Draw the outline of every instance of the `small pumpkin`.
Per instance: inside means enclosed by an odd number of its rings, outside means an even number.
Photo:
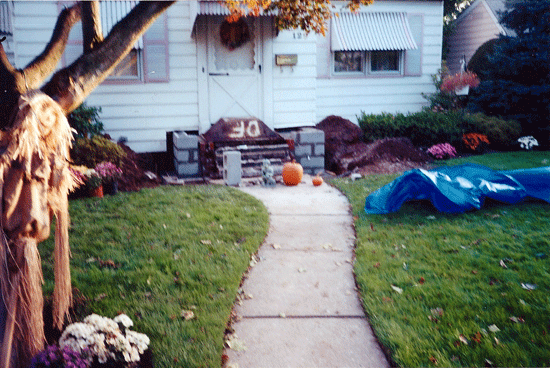
[[[293,186],[297,185],[301,182],[303,175],[303,168],[298,162],[297,164],[294,159],[292,162],[287,162],[283,167],[282,172],[282,176],[284,184],[288,186]]]
[[[316,176],[312,178],[312,184],[315,186],[320,186],[323,182],[323,180],[321,176],[317,175]]]

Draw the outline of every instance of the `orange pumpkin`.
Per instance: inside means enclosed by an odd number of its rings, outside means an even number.
[[[321,176],[317,175],[316,176],[312,178],[312,184],[315,186],[320,186],[323,182],[323,180]]]
[[[292,162],[287,162],[283,167],[282,172],[282,176],[284,184],[288,186],[293,186],[297,185],[301,182],[303,175],[303,167],[299,164],[294,161]]]

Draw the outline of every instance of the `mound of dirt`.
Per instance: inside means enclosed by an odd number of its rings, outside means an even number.
[[[340,175],[353,171],[363,174],[376,173],[390,173],[403,171],[413,168],[422,166],[431,161],[430,156],[414,147],[409,138],[388,138],[369,143],[364,143],[361,129],[349,120],[336,116],[329,116],[315,126],[325,132],[325,169]]]
[[[124,174],[119,180],[119,190],[124,191],[136,191],[146,187],[155,187],[161,184],[160,178],[151,178],[148,176],[143,168],[146,167],[143,157],[136,153],[127,146],[125,144],[119,143],[126,153],[126,157],[121,166]]]

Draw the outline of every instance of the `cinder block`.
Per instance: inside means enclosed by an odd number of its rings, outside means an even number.
[[[239,185],[241,181],[241,151],[227,151],[223,153],[223,178],[226,185]]]
[[[314,129],[306,129],[308,130],[300,131],[298,134],[298,140],[299,144],[314,143],[323,143],[323,145],[325,141],[324,132],[320,130]]]
[[[199,175],[199,167],[198,163],[179,163],[175,162],[176,169],[178,176],[186,177],[197,176]]]
[[[299,145],[295,146],[295,150],[294,153],[296,157],[309,156],[307,155],[311,156],[312,154],[312,149],[311,145],[307,144],[309,145]]]
[[[174,148],[177,149],[198,149],[198,143],[199,137],[194,135],[188,135],[187,133],[183,132],[173,132],[173,138]]]
[[[182,163],[188,163],[190,160],[189,154],[189,150],[182,150],[174,149],[174,155],[177,162]]]
[[[324,142],[321,144],[315,144],[314,151],[314,155],[317,156],[324,156],[325,152],[325,147]]]
[[[306,156],[300,160],[300,163],[304,169],[308,168],[324,168],[324,157],[310,157],[310,159],[309,160]]]

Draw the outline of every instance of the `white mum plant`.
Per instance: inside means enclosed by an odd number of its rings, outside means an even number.
[[[538,146],[539,145],[537,140],[532,136],[525,136],[518,139],[519,144],[520,142],[520,147],[524,149],[529,150],[533,148],[534,146]]]
[[[60,348],[63,349],[66,345],[75,351],[80,352],[82,356],[86,356],[90,365],[95,357],[99,363],[105,363],[110,360],[115,361],[122,361],[130,363],[140,361],[140,356],[148,347],[150,341],[147,335],[129,330],[133,325],[133,321],[127,316],[122,314],[112,319],[100,316],[96,314],[92,314],[85,318],[83,322],[70,324],[64,331],[59,341]]]

